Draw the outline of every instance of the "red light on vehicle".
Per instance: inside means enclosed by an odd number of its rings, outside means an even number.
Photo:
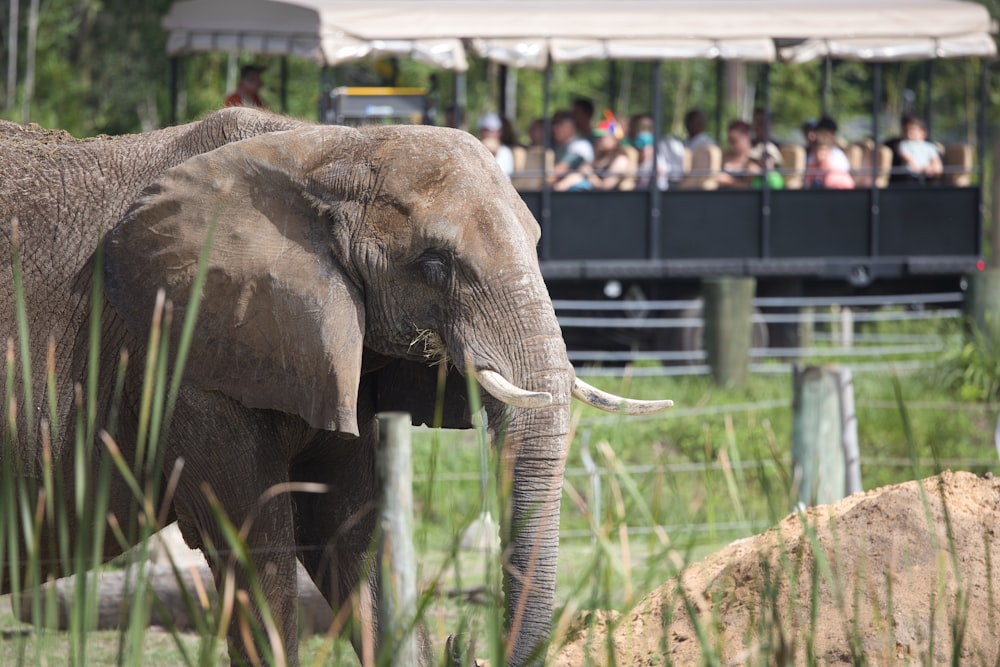
[[[976,262],[976,267],[978,271],[984,271],[985,269],[985,261],[981,259]]]

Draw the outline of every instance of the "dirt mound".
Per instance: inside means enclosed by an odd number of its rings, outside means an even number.
[[[948,472],[939,476],[859,494],[827,506],[792,515],[764,534],[741,540],[695,564],[645,598],[629,614],[589,613],[570,633],[575,636],[551,661],[555,665],[607,664],[611,644],[617,665],[699,664],[713,652],[722,664],[855,664],[864,659],[868,664],[933,663],[996,664],[1000,650],[996,634],[1000,623],[1000,577],[991,570],[1000,564],[1000,479]]]

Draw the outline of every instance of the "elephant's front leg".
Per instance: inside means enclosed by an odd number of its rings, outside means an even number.
[[[329,488],[325,494],[303,493],[295,494],[296,532],[303,564],[312,579],[332,607],[335,616],[350,617],[350,638],[362,664],[369,664],[376,656],[376,595],[379,577],[372,558],[372,538],[377,518],[376,483],[374,463],[375,449],[374,421],[361,426],[360,438],[353,440],[341,439],[330,433],[320,433],[290,469],[293,481],[320,483]]]
[[[348,440],[326,433],[319,434],[301,458],[293,463],[291,473],[293,481],[323,483],[330,491],[325,494],[296,494],[295,501],[297,534],[305,568],[337,614],[353,615],[350,638],[362,664],[369,664],[378,654],[376,632],[379,574],[373,558],[373,535],[378,517],[375,457],[377,438],[374,416],[362,412],[359,438]],[[432,647],[422,624],[418,629],[419,657],[421,666],[434,664]]]
[[[180,527],[188,543],[196,542],[203,551],[212,569],[220,599],[220,610],[228,624],[229,653],[232,664],[278,664],[297,665],[297,591],[295,542],[292,500],[287,488],[288,466],[285,455],[288,433],[270,421],[250,419],[254,413],[233,405],[212,412],[212,416],[172,431],[173,442],[198,444],[174,453],[184,457],[184,468],[174,501]],[[215,515],[221,511],[242,536],[242,544],[231,544]],[[217,422],[224,416],[232,418],[234,412],[243,413],[239,419],[227,419],[224,425]],[[205,434],[221,434],[214,445]],[[201,441],[192,439],[195,429],[203,434]],[[223,396],[212,401],[230,401]]]

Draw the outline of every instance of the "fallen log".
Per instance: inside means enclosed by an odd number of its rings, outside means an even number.
[[[190,563],[179,568],[180,582],[170,565],[147,564],[142,573],[157,602],[151,605],[149,625],[171,627],[181,631],[196,630],[195,614],[215,613],[217,598],[213,577],[206,563]],[[98,603],[93,629],[104,630],[116,629],[127,623],[134,596],[136,577],[139,572],[137,564],[124,569],[96,572],[87,574],[89,585],[95,586]],[[43,604],[39,626],[62,630],[68,629],[77,580],[74,576],[49,582],[38,589],[24,590],[20,595],[19,621],[34,624],[32,613],[32,598],[40,593]],[[326,633],[333,620],[333,614],[327,602],[300,564],[298,570],[299,615],[301,631],[307,634]],[[55,605],[54,613],[46,608],[50,599]],[[46,623],[46,617],[51,617],[52,623]]]

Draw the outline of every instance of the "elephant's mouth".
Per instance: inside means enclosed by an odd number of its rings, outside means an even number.
[[[449,357],[447,347],[440,335],[436,331],[425,329],[417,329],[415,336],[408,346],[407,352],[415,356],[428,365],[437,365],[448,362]]]

